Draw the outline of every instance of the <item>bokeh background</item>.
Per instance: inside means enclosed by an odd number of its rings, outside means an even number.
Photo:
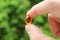
[[[29,37],[27,33],[26,34],[25,25],[25,19],[27,11],[34,5],[44,0],[0,0],[0,40],[29,40]],[[56,40],[60,40],[59,38],[53,36],[52,32],[50,30],[49,26],[48,19],[47,15],[41,15],[37,16],[37,17],[33,19],[33,24],[34,24],[40,28],[43,32],[45,34],[56,39]]]

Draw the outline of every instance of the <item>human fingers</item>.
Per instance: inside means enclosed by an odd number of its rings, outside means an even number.
[[[28,24],[30,25],[26,25],[25,28],[30,38],[30,40],[54,40],[54,39],[48,36],[47,36],[44,34],[42,32],[38,27],[32,24]]]
[[[48,17],[50,25],[51,31],[52,29],[53,34],[56,34],[54,35],[60,38],[60,19],[57,18],[49,14]]]
[[[31,8],[27,13],[27,15],[29,15],[33,18],[37,16],[38,15],[44,14],[48,14],[48,13],[53,15],[58,18],[60,18],[60,0],[45,0],[41,2]]]
[[[47,14],[48,12],[47,7],[49,2],[45,1],[43,1],[39,3],[31,8],[27,13],[27,15],[29,15],[33,18],[40,14]]]

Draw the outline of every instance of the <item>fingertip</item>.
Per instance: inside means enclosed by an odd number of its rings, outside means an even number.
[[[36,26],[32,24],[29,24],[25,26],[25,29],[29,31],[30,31],[33,30],[31,31],[35,30],[35,31],[40,29]]]
[[[35,8],[31,8],[27,13],[26,15],[28,15],[32,17],[33,18],[37,16],[38,14],[37,15],[37,10]]]
[[[28,24],[30,25],[26,25],[25,28],[28,34],[42,34],[41,30],[36,26],[32,24]]]
[[[27,25],[25,25],[26,32],[27,31],[29,31],[31,26],[30,27],[31,24]]]
[[[28,30],[31,24],[27,24],[29,25],[25,25],[25,29]]]
[[[29,33],[33,31],[34,29],[35,31],[35,26],[33,24],[29,24],[25,26],[26,31]]]

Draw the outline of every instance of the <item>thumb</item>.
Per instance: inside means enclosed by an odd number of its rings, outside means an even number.
[[[39,27],[38,29],[35,25],[31,24],[28,24],[30,25],[26,25],[26,27],[25,27],[27,32],[30,37],[30,39],[32,39],[36,40],[36,37],[39,37],[41,33],[42,34],[43,34],[39,29]]]
[[[28,24],[30,25],[26,25],[25,27],[28,34],[30,38],[30,40],[42,40],[47,39],[45,40],[50,39],[52,40],[53,39],[43,34],[41,30],[38,29],[40,28],[36,28],[38,27],[32,24]]]

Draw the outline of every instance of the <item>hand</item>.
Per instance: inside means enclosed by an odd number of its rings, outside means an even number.
[[[33,18],[37,16],[38,15],[44,14],[48,14],[48,18],[50,25],[50,27],[54,35],[60,38],[60,0],[45,0],[40,3],[32,7],[27,13],[27,15],[29,15]]]
[[[30,25],[26,25],[26,30],[30,38],[30,40],[54,40],[54,39],[43,34],[41,30],[38,28],[36,28],[38,27],[32,24],[28,24]]]

